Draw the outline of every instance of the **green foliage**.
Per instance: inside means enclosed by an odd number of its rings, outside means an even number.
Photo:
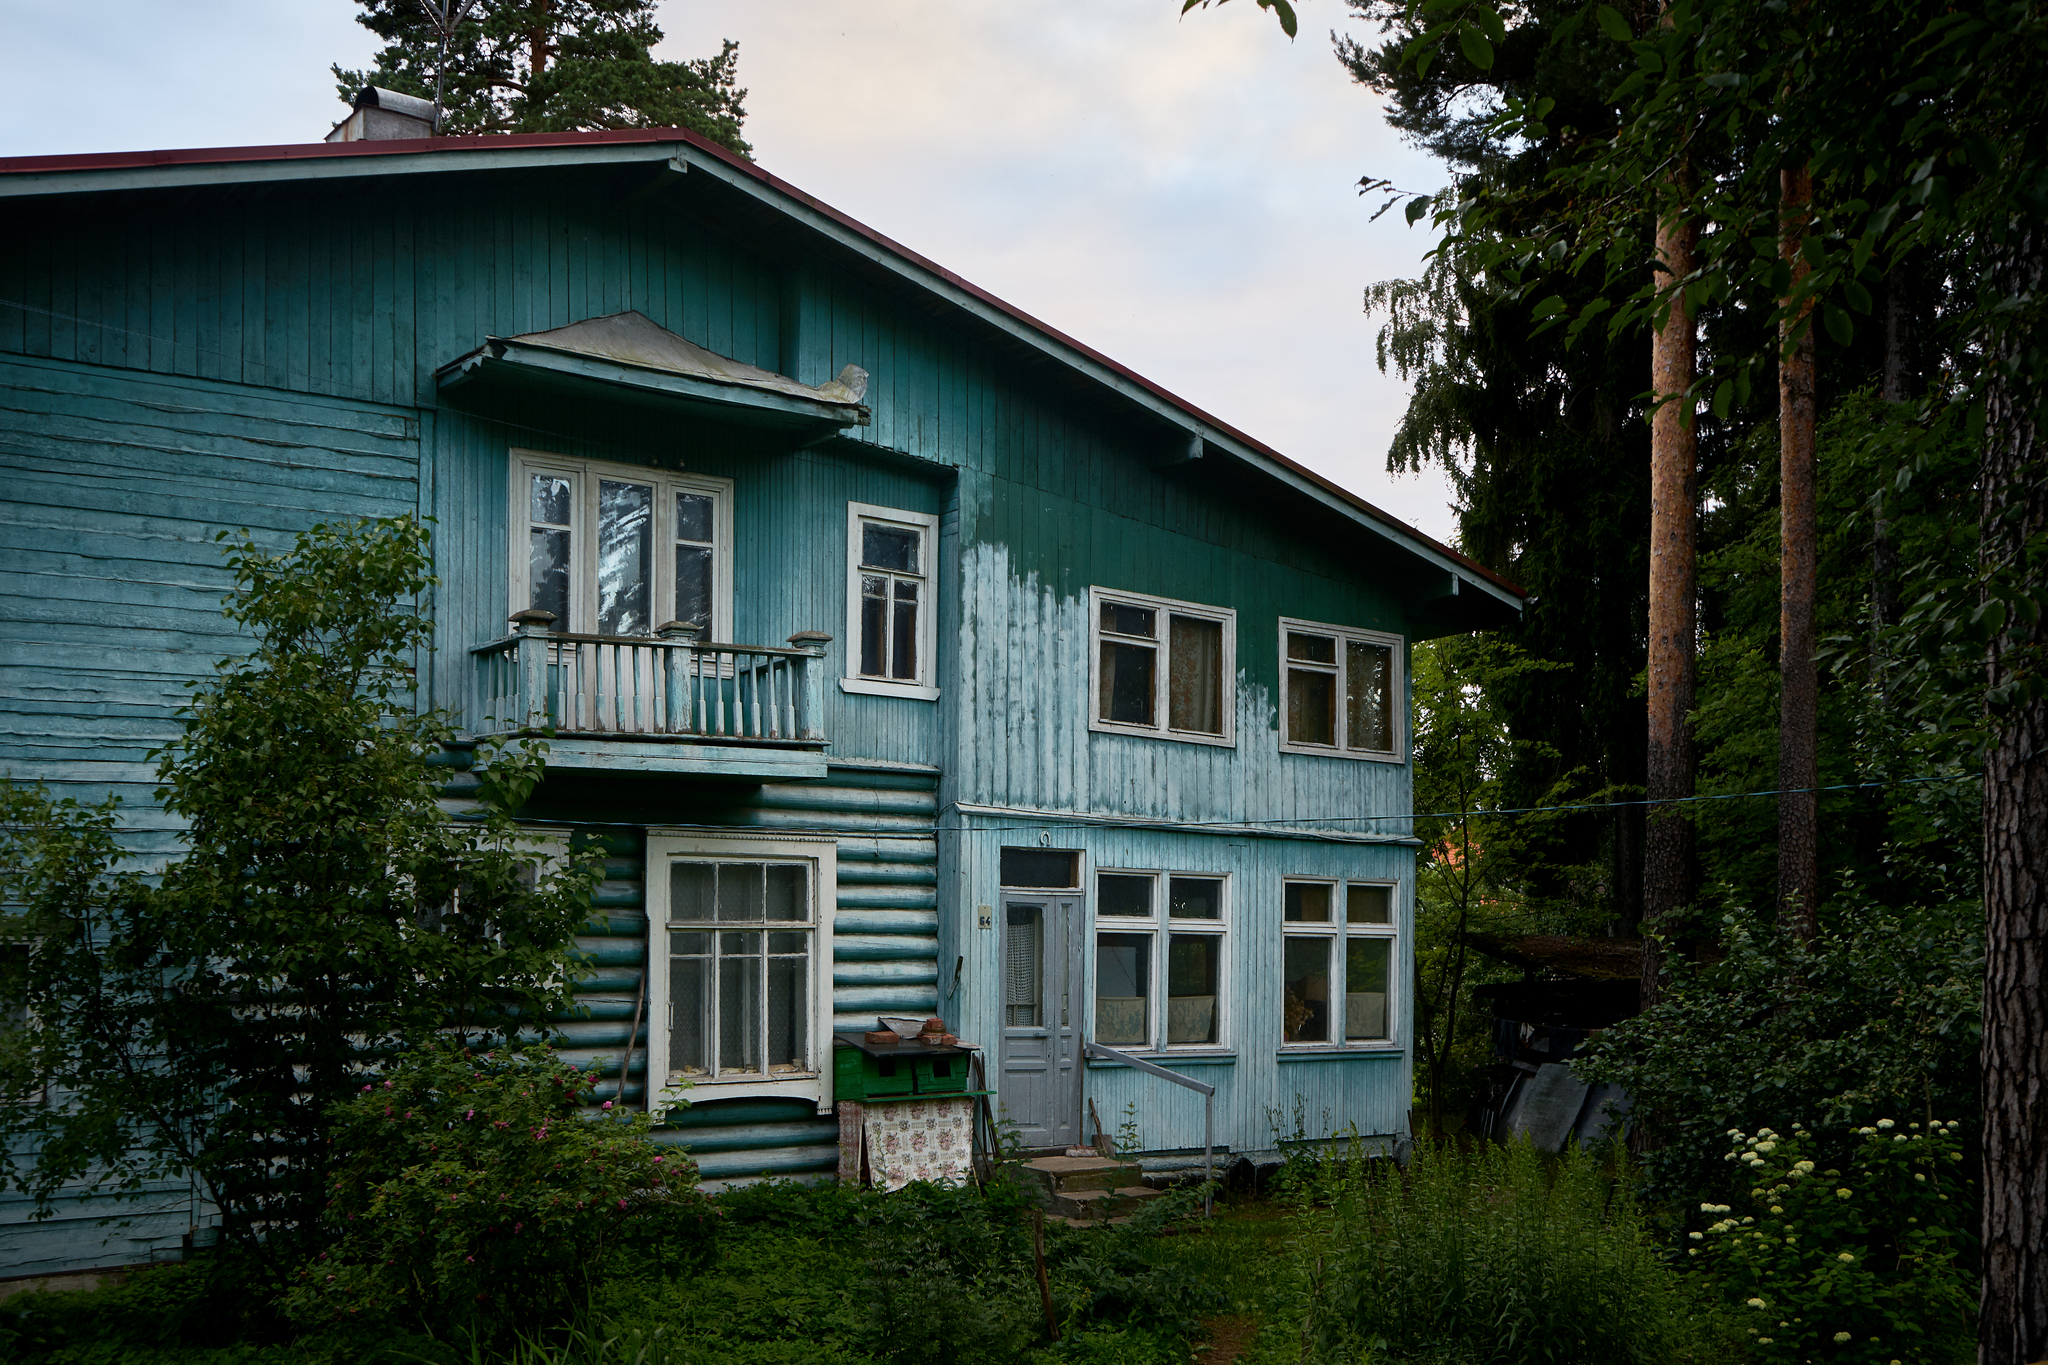
[[[340,98],[349,102],[367,84],[431,99],[442,76],[443,131],[454,134],[583,131],[639,127],[673,127],[691,129],[743,156],[752,150],[742,137],[746,91],[736,85],[737,44],[727,40],[718,56],[679,62],[656,60],[650,50],[662,40],[654,0],[481,0],[461,10],[462,21],[454,26],[444,74],[440,32],[420,0],[362,0],[358,22],[385,42],[372,68],[358,72],[333,67]]]
[[[1812,944],[1801,944],[1767,916],[1730,912],[1719,925],[1727,957],[1711,965],[1677,966],[1663,1001],[1649,1011],[1600,1034],[1573,1064],[1578,1075],[1620,1082],[1634,1098],[1637,1115],[1652,1114],[1658,1143],[1644,1158],[1651,1191],[1661,1199],[1736,1198],[1748,1186],[1723,1160],[1727,1129],[1756,1130],[1790,1113],[1814,1115],[1821,1131],[1832,1132],[1891,1113],[1974,1113],[1982,970],[1981,912],[1973,899],[1898,910],[1855,897],[1852,890],[1830,901]]]
[[[1483,981],[1512,979],[1505,968],[1473,951],[1469,935],[1584,931],[1596,925],[1567,899],[1544,896],[1536,888],[1597,882],[1598,868],[1567,870],[1542,866],[1545,833],[1559,817],[1489,814],[1509,804],[1518,759],[1547,748],[1541,741],[1514,737],[1505,700],[1513,687],[1562,666],[1533,659],[1497,636],[1450,637],[1416,646],[1412,656],[1416,836],[1422,843],[1416,878],[1416,959],[1417,1101],[1431,1116],[1431,1132],[1442,1133],[1446,1118],[1458,1116],[1475,1077],[1491,1058],[1487,1017],[1469,999],[1470,988]],[[1539,804],[1562,803],[1569,795],[1569,778],[1536,798]]]
[[[1982,666],[1981,653],[1953,645],[1925,655],[1879,600],[1913,603],[1946,582],[1968,578],[1977,547],[1973,453],[1954,431],[1940,442],[1925,439],[1912,408],[1862,392],[1846,396],[1818,434],[1819,589],[1814,621],[1820,637],[1819,773],[1822,785],[1961,777],[1973,770],[1981,739],[1971,686]],[[1702,794],[1729,794],[1775,787],[1779,682],[1775,656],[1779,619],[1778,451],[1774,433],[1765,429],[1727,464],[1710,491],[1716,504],[1705,519],[1712,549],[1702,556],[1703,637],[1696,730]],[[1823,882],[1853,877],[1870,893],[1900,905],[1972,889],[1979,842],[1978,791],[1970,782],[1950,780],[1820,795]],[[1776,897],[1775,803],[1749,799],[1693,808],[1703,880],[1743,904],[1768,904]],[[1882,518],[1895,566],[1880,578],[1872,561],[1876,522]]]
[[[70,1365],[146,1361],[151,1353],[178,1349],[231,1348],[240,1338],[261,1337],[268,1326],[260,1285],[252,1285],[245,1265],[232,1259],[209,1258],[189,1263],[175,1263],[134,1272],[104,1288],[93,1291],[20,1293],[0,1304],[0,1358],[11,1360],[49,1360]],[[252,1343],[250,1361],[261,1359]]]
[[[1689,1237],[1747,1323],[1753,1357],[1760,1362],[1840,1362],[1844,1365],[1885,1365],[1896,1360],[1960,1362],[1969,1359],[1975,1306],[1974,1280],[1960,1255],[1972,1206],[1963,1177],[1962,1125],[1954,1120],[1900,1125],[1885,1118],[1847,1133],[1845,1169],[1819,1167],[1828,1158],[1810,1132],[1797,1128],[1789,1138],[1766,1128],[1751,1136],[1732,1128],[1727,1135],[1735,1144],[1725,1155],[1751,1184],[1740,1215],[1728,1204],[1702,1204],[1701,1213],[1722,1216]]]
[[[696,1169],[682,1154],[647,1141],[650,1116],[604,1104],[596,1116],[581,1113],[598,1076],[563,1064],[547,1047],[479,1054],[438,1041],[407,1050],[383,1076],[333,1108],[332,1144],[339,1153],[323,1220],[328,1247],[299,1270],[285,1307],[307,1326],[383,1320],[443,1334],[470,1333],[488,1337],[558,1323],[587,1296],[591,1282],[630,1255],[640,1269],[673,1273],[694,1269],[709,1255],[715,1213],[695,1191]]]
[[[1425,1361],[1456,1365],[1529,1360],[1606,1365],[1672,1365],[1728,1359],[1727,1330],[1695,1285],[1678,1274],[1655,1249],[1625,1177],[1609,1175],[1595,1159],[1576,1154],[1554,1161],[1527,1145],[1479,1147],[1465,1154],[1448,1145],[1418,1144],[1406,1173],[1389,1161],[1327,1163],[1323,1178],[1295,1215],[1292,1300],[1276,1315],[1289,1339],[1263,1358],[1316,1362]]]
[[[451,820],[438,803],[446,718],[415,710],[411,679],[431,627],[408,605],[431,583],[425,527],[404,519],[313,527],[285,554],[268,554],[246,537],[229,547],[238,588],[224,610],[253,637],[249,655],[222,661],[183,710],[183,734],[158,754],[158,803],[188,824],[187,850],[152,880],[121,866],[116,808],[0,784],[0,902],[22,907],[4,931],[33,945],[0,980],[7,1003],[26,1013],[0,1058],[10,1093],[48,1089],[52,1103],[0,1105],[6,1177],[36,1199],[41,1217],[83,1189],[138,1195],[155,1179],[196,1177],[240,1248],[280,1268],[310,1234],[324,1195],[327,1111],[401,1041],[449,1029],[472,1040],[508,1036],[564,1003],[570,946],[600,872],[595,855],[579,854],[548,867],[505,814],[539,778],[542,746],[479,754],[493,801],[469,819]]]

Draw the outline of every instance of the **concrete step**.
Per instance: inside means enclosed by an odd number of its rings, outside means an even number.
[[[1160,1192],[1141,1185],[1133,1185],[1107,1189],[1083,1189],[1059,1192],[1052,1197],[1052,1212],[1062,1216],[1098,1222],[1131,1214],[1146,1200],[1158,1197]]]
[[[1023,1179],[1039,1186],[1049,1195],[1082,1190],[1102,1190],[1139,1184],[1140,1170],[1137,1164],[1095,1157],[1049,1156],[1021,1163],[1020,1172]]]

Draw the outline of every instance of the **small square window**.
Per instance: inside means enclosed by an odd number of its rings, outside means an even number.
[[[1170,916],[1177,919],[1217,920],[1221,918],[1223,880],[1218,878],[1173,876],[1170,880]]]
[[[1152,899],[1156,878],[1150,875],[1102,873],[1097,878],[1097,917],[1150,919],[1153,914]]]

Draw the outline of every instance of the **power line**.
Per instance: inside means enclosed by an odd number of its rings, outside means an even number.
[[[1316,833],[1318,826],[1367,822],[1454,819],[1590,811],[1653,806],[1659,807],[1784,795],[1878,789],[1981,778],[1980,772],[1962,772],[1953,774],[1792,789],[1771,789],[1670,798],[1576,803],[1562,805],[1376,815],[1308,817],[1288,819],[1189,821],[1128,817],[1133,823],[1195,829],[1204,828],[1244,829],[1255,827],[1284,827],[1306,833]],[[971,827],[976,832],[1035,828],[1044,821],[1090,823],[1098,822],[1086,814],[1045,811],[1042,819],[1026,824],[982,824]],[[968,830],[966,825],[936,827],[951,831]]]

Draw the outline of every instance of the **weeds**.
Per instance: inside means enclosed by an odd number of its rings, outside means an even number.
[[[1405,1174],[1391,1162],[1328,1158],[1297,1193],[1292,1278],[1281,1328],[1270,1326],[1261,1343],[1263,1358],[1323,1362],[1374,1360],[1480,1365],[1540,1359],[1550,1365],[1667,1365],[1731,1357],[1724,1324],[1695,1284],[1682,1278],[1653,1246],[1624,1174],[1615,1177],[1589,1156],[1546,1157],[1525,1145],[1461,1153],[1452,1147],[1419,1145]]]

